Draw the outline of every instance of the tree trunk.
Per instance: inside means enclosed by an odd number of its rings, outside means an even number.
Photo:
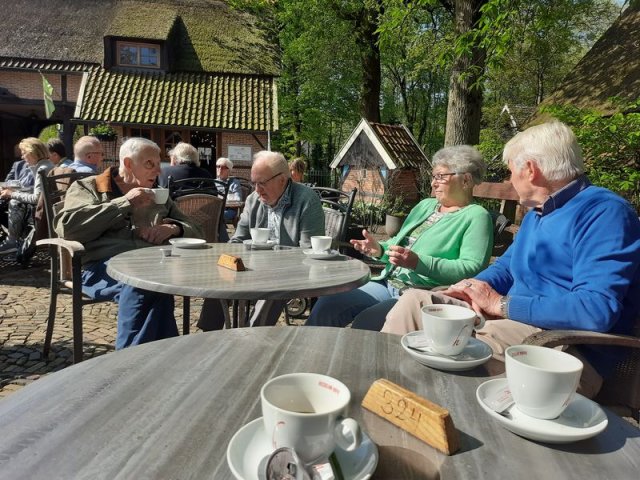
[[[471,50],[471,54],[462,54],[454,59],[450,81],[445,140],[445,146],[464,144],[479,144],[480,125],[483,93],[478,80],[484,72],[486,53],[484,49],[474,46]],[[455,28],[458,36],[464,35],[471,31],[476,24],[480,16],[480,8],[488,0],[455,0]]]
[[[369,10],[364,12],[361,23],[358,28],[359,43],[362,45],[362,61],[363,79],[361,93],[361,112],[363,117],[369,121],[376,122],[380,122],[381,69],[380,52],[378,44],[379,36],[377,32],[377,12]]]

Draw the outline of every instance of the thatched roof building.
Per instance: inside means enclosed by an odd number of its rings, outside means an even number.
[[[617,96],[624,104],[640,99],[640,1],[634,1],[593,46],[589,52],[582,58],[561,84],[541,105],[563,105],[570,104],[576,107],[594,109],[605,115],[610,115],[618,111],[618,107],[610,99]]]

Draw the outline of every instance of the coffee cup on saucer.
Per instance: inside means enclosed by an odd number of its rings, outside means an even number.
[[[541,419],[553,419],[558,417],[573,400],[578,386],[583,367],[582,362],[575,357],[562,351],[540,346],[528,345],[517,345],[506,348],[505,353],[506,375],[510,391],[516,406],[520,411],[529,416]]]
[[[312,236],[310,237],[312,249],[314,253],[323,253],[328,251],[331,247],[332,241],[332,237],[328,236]]]
[[[276,377],[268,381],[261,389],[261,403],[264,425],[267,436],[272,442],[272,449],[285,447],[293,449],[307,465],[330,456],[337,446],[346,451],[353,451],[360,445],[361,433],[357,422],[350,418],[345,418],[351,395],[349,389],[341,382],[331,377],[313,373],[294,373]]]
[[[477,326],[474,325],[478,317],[474,311],[468,308],[462,306],[446,304],[434,304],[422,307],[422,315],[423,331],[432,349],[437,353],[450,356],[460,354],[466,346],[473,331],[482,327],[484,322],[482,322]]]
[[[270,233],[270,229],[266,228],[254,227],[255,228],[250,228],[250,232],[253,243],[260,244],[264,244],[268,242]]]
[[[169,189],[167,188],[153,188],[151,190],[154,195],[154,199],[156,204],[165,204],[167,201],[169,197]]]

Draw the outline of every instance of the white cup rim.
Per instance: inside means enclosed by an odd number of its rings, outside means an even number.
[[[262,387],[260,391],[260,398],[276,411],[288,414],[294,417],[306,418],[323,417],[329,415],[334,414],[343,410],[348,406],[351,400],[351,393],[347,386],[342,382],[332,377],[326,375],[307,372],[296,373],[286,374],[271,378]],[[337,383],[346,393],[346,401],[342,404],[332,409],[310,413],[297,412],[279,407],[269,400],[265,395],[265,391],[271,383],[275,383],[276,380],[282,380],[286,378],[297,377],[302,377],[301,373],[307,376],[313,376],[319,379],[327,379],[333,383]]]
[[[534,345],[513,345],[506,348],[505,351],[505,359],[508,358],[512,361],[531,369],[535,371],[554,373],[574,373],[583,369],[583,363],[576,357],[566,352],[552,348]],[[541,352],[544,350],[545,354],[553,355],[557,357],[562,357],[569,361],[572,365],[565,368],[551,370],[527,363],[523,362],[518,358],[513,356],[512,352],[516,350],[524,350],[528,350]]]

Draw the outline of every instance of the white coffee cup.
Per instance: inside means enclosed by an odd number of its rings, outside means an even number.
[[[156,204],[164,204],[167,202],[169,195],[169,189],[167,188],[154,188],[152,189],[151,189],[154,195]]]
[[[530,416],[542,419],[553,419],[558,417],[565,409],[573,399],[578,386],[583,366],[582,362],[570,354],[550,348],[530,345],[517,345],[506,348],[505,353],[506,372],[509,388],[517,408],[524,413]]]
[[[332,241],[332,237],[328,236],[312,236],[310,237],[312,249],[315,253],[321,253],[327,251],[331,248]]]
[[[328,456],[334,451],[337,445],[344,450],[353,451],[360,445],[361,434],[357,421],[345,417],[351,397],[349,389],[341,382],[331,377],[313,373],[294,373],[276,377],[268,381],[261,389],[261,404],[264,424],[267,436],[271,440],[273,449],[284,447],[293,448],[304,462],[308,464]]]
[[[254,243],[260,243],[264,244],[269,240],[270,230],[269,228],[263,228],[255,227],[250,229],[250,234]]]
[[[457,355],[461,353],[467,344],[474,329],[482,328],[484,322],[474,327],[476,321],[478,317],[474,311],[468,308],[456,305],[444,304],[433,304],[422,307],[422,315],[423,331],[431,347],[435,352],[447,355]]]

